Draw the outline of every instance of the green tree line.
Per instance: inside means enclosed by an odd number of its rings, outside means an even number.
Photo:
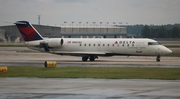
[[[147,25],[146,25],[142,28],[141,35],[142,37],[149,38],[180,38],[180,27],[176,26],[175,26],[170,29],[168,29],[163,26],[157,27],[159,28],[154,28],[150,27]]]
[[[174,23],[176,24],[172,24],[158,25],[153,25],[155,24],[147,25],[140,24],[134,25],[124,25],[124,26],[122,25],[121,27],[126,27],[127,33],[128,34],[132,34],[138,37],[140,37],[138,36],[151,38],[155,37],[158,38],[160,37],[156,37],[162,33],[156,33],[162,29],[162,31],[164,27],[166,32],[163,34],[162,32],[163,36],[163,37],[172,38],[180,38],[178,35],[177,37],[177,34],[175,36],[175,30],[176,32],[177,33],[179,33],[177,28],[180,28],[180,24],[178,23]],[[148,27],[148,30],[146,31],[152,31],[148,33],[142,33],[142,29],[143,30]],[[152,37],[149,37],[150,36]]]

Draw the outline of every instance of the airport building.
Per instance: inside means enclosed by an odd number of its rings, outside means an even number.
[[[79,38],[83,37],[84,38],[100,37],[107,38],[116,38],[125,37],[127,35],[126,28],[127,27],[111,26],[62,26],[60,27],[56,26],[38,25],[35,24],[33,25],[37,30],[43,37],[58,38],[64,37],[65,38]],[[23,40],[16,26],[14,25],[10,25],[8,26],[0,26],[0,42],[22,42]]]

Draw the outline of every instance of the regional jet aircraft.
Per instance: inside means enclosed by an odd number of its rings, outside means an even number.
[[[52,38],[44,39],[40,34],[29,22],[25,21],[18,21],[15,23],[19,30],[25,42],[25,44],[28,48],[41,51],[55,54],[64,55],[80,56],[82,57],[82,61],[86,61],[89,59],[90,61],[94,61],[99,56],[112,56],[116,55],[135,56],[156,56],[156,61],[159,62],[160,60],[160,56],[167,54],[172,53],[172,51],[159,43],[156,41],[151,39],[123,38]]]

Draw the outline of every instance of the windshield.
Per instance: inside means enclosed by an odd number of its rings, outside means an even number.
[[[148,45],[162,45],[158,42],[148,42]]]

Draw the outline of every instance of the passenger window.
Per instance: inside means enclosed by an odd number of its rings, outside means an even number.
[[[119,44],[122,44],[122,41],[120,41]]]

